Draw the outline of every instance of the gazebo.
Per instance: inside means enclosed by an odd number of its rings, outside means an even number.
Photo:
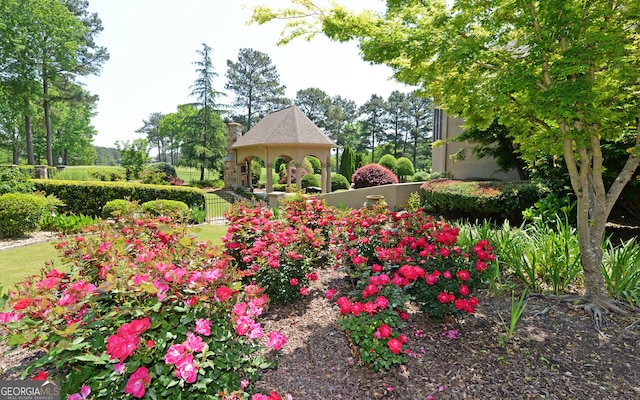
[[[326,134],[321,131],[297,106],[290,106],[268,114],[247,132],[242,136],[242,125],[235,123],[228,123],[228,135],[229,145],[228,154],[225,160],[225,187],[229,188],[244,187],[251,187],[251,160],[256,157],[261,159],[265,162],[267,174],[266,179],[266,189],[268,193],[273,191],[273,163],[280,155],[286,160],[289,169],[292,161],[296,167],[295,183],[298,190],[301,190],[301,170],[302,162],[306,156],[314,155],[321,161],[321,192],[326,193],[331,192],[331,149],[337,147]],[[288,172],[289,182],[291,174]]]

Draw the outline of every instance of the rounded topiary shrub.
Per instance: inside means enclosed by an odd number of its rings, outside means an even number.
[[[320,187],[320,179],[314,174],[308,174],[301,178],[301,187],[305,189],[309,187]]]
[[[17,193],[7,193],[0,196],[0,238],[15,238],[23,236],[25,233],[37,230],[44,215],[49,209],[48,203],[47,199],[40,195],[35,194]]]
[[[133,212],[139,210],[138,202],[133,202],[123,199],[116,199],[108,202],[103,206],[102,213],[103,218],[109,218],[111,217],[128,215]]]
[[[397,161],[396,171],[397,176],[404,180],[407,176],[412,177],[415,173],[414,166],[411,160],[406,157],[400,157]]]
[[[362,188],[371,187],[389,184],[397,184],[398,180],[395,174],[389,169],[383,166],[376,164],[368,164],[357,169],[353,175],[352,180],[355,189]]]
[[[141,207],[143,211],[149,214],[159,216],[164,216],[178,218],[188,215],[190,210],[186,203],[179,201],[173,200],[159,199],[142,203]]]
[[[177,178],[177,173],[175,169],[175,167],[168,163],[164,162],[159,162],[151,164],[150,164],[147,169],[151,171],[157,171],[165,173],[167,177],[170,177]]]
[[[331,177],[331,190],[334,191],[341,190],[345,190],[349,189],[350,184],[345,176],[341,174],[332,174]]]
[[[316,174],[321,174],[322,172],[322,168],[320,160],[317,157],[313,156],[307,156],[305,159],[309,161],[313,168],[313,173]]]
[[[428,172],[424,171],[416,171],[411,179],[413,183],[414,182],[422,182],[426,181],[430,179],[430,175]]]
[[[378,164],[387,168],[392,171],[392,172],[397,173],[397,161],[395,157],[390,154],[386,154],[382,156],[378,162]]]

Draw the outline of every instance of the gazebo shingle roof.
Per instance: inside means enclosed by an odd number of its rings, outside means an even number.
[[[295,106],[288,107],[268,114],[245,134],[239,138],[230,148],[236,148],[259,145],[292,145],[312,145],[322,147],[336,147],[329,137],[323,132],[305,115]]]

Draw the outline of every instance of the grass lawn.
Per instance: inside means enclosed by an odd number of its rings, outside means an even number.
[[[196,181],[200,180],[200,170],[196,168],[184,167],[177,167],[176,165],[175,169],[179,179],[182,179],[187,185],[191,181],[196,180]],[[216,171],[212,171],[208,169],[205,169],[205,180],[214,180],[219,179],[219,173]]]
[[[61,264],[58,258],[58,254],[54,247],[55,241],[34,244],[0,252],[0,287],[2,287],[4,292],[9,290],[14,287],[15,283],[22,281],[27,276],[38,274],[41,269],[45,266],[47,262],[53,262],[54,267],[63,271],[67,271],[67,266]],[[213,244],[222,245],[221,239],[227,232],[228,226],[224,225],[200,225],[192,229],[198,240],[209,241]]]

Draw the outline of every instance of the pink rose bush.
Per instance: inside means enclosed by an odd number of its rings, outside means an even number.
[[[261,347],[257,340],[269,334],[269,346],[280,350],[287,339],[278,332],[263,333],[260,319],[270,300],[261,287],[244,283],[229,257],[207,243],[196,242],[189,234],[186,227],[162,218],[154,219],[129,215],[95,226],[89,235],[65,239],[56,245],[69,269],[68,274],[46,266],[41,275],[29,278],[0,300],[0,326],[8,345],[43,349],[46,353],[24,372],[25,376],[36,368],[50,365],[56,379],[63,381],[62,394],[69,399],[158,398],[215,398],[217,393],[228,393],[228,398],[249,399],[253,382],[259,378],[260,369],[270,365],[258,353]]]
[[[246,274],[245,282],[254,282],[265,288],[271,300],[275,302],[285,303],[297,300],[309,294],[308,285],[311,280],[317,279],[317,274],[313,270],[324,263],[331,254],[327,248],[331,235],[335,218],[335,211],[325,205],[324,201],[305,196],[282,202],[280,215],[275,215],[267,204],[250,205],[241,203],[234,206],[225,216],[232,224],[223,240],[227,254],[235,260],[237,268]]]

